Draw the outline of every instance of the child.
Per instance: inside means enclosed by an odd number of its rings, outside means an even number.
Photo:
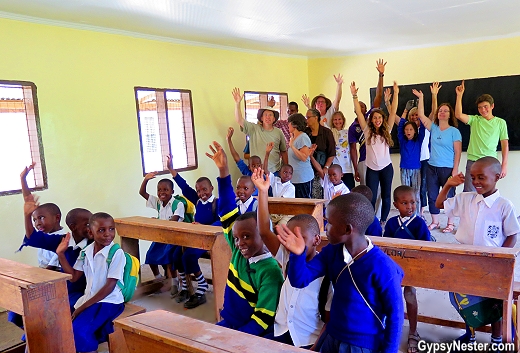
[[[240,214],[244,214],[248,212],[253,212],[257,210],[258,201],[252,195],[256,189],[252,181],[250,176],[243,175],[237,180],[236,189],[236,204],[239,208]]]
[[[250,156],[249,161],[249,165],[246,165],[244,161],[240,157],[236,151],[232,142],[232,138],[234,131],[233,127],[229,127],[228,132],[226,138],[230,152],[237,165],[238,168],[243,175],[251,176],[254,169],[262,167],[262,162],[259,156],[253,155],[255,156]],[[273,145],[274,147],[274,142]]]
[[[514,206],[511,202],[500,195],[496,185],[504,170],[496,158],[487,156],[481,158],[471,165],[470,175],[473,186],[477,191],[460,193],[451,198],[447,199],[447,195],[450,189],[464,183],[465,176],[461,173],[449,179],[441,191],[436,201],[436,208],[444,208],[447,216],[460,217],[460,224],[455,236],[456,240],[462,244],[499,247],[514,247],[517,235],[520,231],[520,225],[516,216]],[[502,323],[500,319],[499,321],[491,324],[492,332],[491,343],[501,343]],[[474,332],[467,331],[461,338],[467,342],[475,342]]]
[[[328,201],[332,200],[335,196],[346,194],[350,192],[348,188],[344,183],[342,179],[343,174],[341,166],[334,164],[327,168],[327,167],[322,168],[318,162],[313,155],[316,145],[314,145],[311,149],[310,159],[313,166],[317,172],[321,179],[321,185],[323,188],[323,198]]]
[[[210,145],[212,154],[206,153],[215,163],[219,170],[218,184],[219,188],[219,206],[218,210],[222,223],[224,234],[232,252],[227,284],[225,289],[223,309],[221,315],[223,319],[218,325],[255,335],[262,336],[272,331],[272,327],[280,290],[283,280],[279,267],[276,261],[265,247],[257,228],[256,215],[253,211],[240,215],[237,205],[233,201],[233,190],[227,162],[227,156],[219,143],[213,142],[214,147]]]
[[[379,220],[375,214],[374,216],[374,220],[371,225],[366,229],[365,235],[374,236],[381,236],[383,235],[383,231]],[[349,192],[356,193],[358,193],[363,195],[370,201],[371,201],[373,195],[371,190],[368,186],[364,185],[359,185],[355,187]]]
[[[404,274],[401,268],[397,265],[365,236],[366,228],[373,222],[374,208],[364,195],[353,193],[334,198],[328,205],[326,212],[328,222],[327,235],[330,244],[325,247],[310,262],[306,263],[305,252],[306,245],[299,229],[294,233],[286,226],[277,226],[278,239],[291,253],[288,268],[288,276],[292,285],[297,288],[303,288],[317,278],[326,274],[332,279],[334,290],[330,319],[326,327],[325,337],[321,352],[397,352],[399,344],[404,317],[403,305],[401,297],[401,282]]]
[[[394,205],[399,212],[399,215],[389,219],[385,226],[385,237],[430,241],[431,237],[430,232],[425,222],[422,218],[417,216],[416,210],[417,200],[417,190],[409,186],[401,185],[394,190]],[[410,286],[404,286],[404,296],[406,303],[406,310],[409,322],[408,349],[408,353],[414,353],[418,352],[418,343],[421,339],[417,331],[418,308],[415,288]]]
[[[277,176],[270,172],[269,175],[270,184],[268,192],[268,196],[275,197],[295,198],[295,186],[291,182],[293,174],[293,167],[287,164],[283,164],[281,168]],[[275,214],[271,214],[271,221],[275,224],[286,224],[292,217],[291,215]],[[268,157],[273,147],[273,143],[267,143],[266,150],[265,161],[268,160]],[[264,169],[265,171],[268,164],[264,163]]]
[[[147,200],[146,207],[154,209],[158,211],[158,219],[182,222],[184,218],[185,208],[183,202],[178,202],[172,197],[173,193],[173,182],[168,179],[161,179],[157,185],[157,197],[150,195],[146,192],[146,187],[149,180],[154,179],[158,172],[153,172],[145,175],[139,191],[140,195]],[[175,245],[153,242],[150,247],[146,255],[145,263],[149,265],[156,279],[161,279],[162,277],[159,271],[158,265],[162,265],[164,270],[164,276],[168,278],[168,265],[171,264],[173,253],[176,247]],[[176,202],[175,210],[173,207]]]
[[[413,188],[418,205],[417,210],[421,210],[420,199],[421,177],[421,164],[420,157],[422,145],[425,135],[425,128],[421,125],[419,128],[416,123],[411,121],[407,121],[404,119],[400,119],[398,126],[398,138],[400,146],[401,162],[400,160],[401,176],[401,181],[402,185],[407,185]]]
[[[184,305],[185,308],[189,309],[194,308],[206,302],[206,298],[205,293],[208,289],[208,285],[201,271],[198,260],[207,251],[202,249],[177,246],[173,254],[173,263],[175,268],[179,273],[181,280],[181,291],[178,293],[178,284],[177,279],[173,279],[171,293],[173,298],[176,296],[179,303],[188,299]],[[178,186],[179,186],[184,196],[195,205],[195,223],[210,225],[218,222],[217,208],[218,200],[212,193],[213,187],[210,180],[206,177],[202,177],[197,180],[195,186],[195,190],[191,188],[181,176],[172,167],[172,157],[168,155],[168,168]],[[195,293],[188,300],[189,293],[186,278],[186,274],[190,275],[193,272],[197,281],[197,288]]]
[[[509,148],[507,126],[506,121],[500,118],[493,116],[494,101],[491,95],[484,94],[477,98],[476,103],[480,115],[467,115],[462,112],[462,98],[465,90],[464,81],[460,85],[456,87],[456,94],[455,117],[464,123],[470,126],[470,139],[467,151],[466,178],[464,184],[464,191],[475,191],[472,181],[469,177],[472,164],[481,157],[490,156],[496,156],[496,147],[499,140],[501,146],[502,162],[500,178],[506,177],[507,171],[508,156]]]
[[[118,281],[122,282],[126,259],[123,250],[119,249],[115,252],[111,262],[107,264],[107,259],[110,248],[114,245],[115,225],[113,218],[107,213],[100,212],[91,216],[89,223],[89,231],[95,241],[83,250],[84,256],[79,257],[73,267],[69,264],[65,255],[70,239],[69,232],[57,248],[57,253],[64,272],[72,275],[71,282],[75,282],[85,274],[87,285],[84,295],[75,303],[75,310],[72,315],[74,340],[77,352],[96,352],[99,344],[108,340],[108,334],[114,332],[112,321],[124,311],[124,299],[120,288],[116,285]]]
[[[329,280],[325,281],[321,276],[301,291],[293,287],[287,278],[282,286],[278,308],[276,312],[274,328],[274,339],[281,342],[299,347],[308,348],[316,342],[328,317],[330,309],[330,302],[332,298],[332,291]],[[282,268],[282,273],[286,275],[286,269],[289,258],[289,252],[281,245],[279,240],[271,230],[269,219],[268,201],[267,191],[270,184],[269,179],[264,181],[262,169],[257,169],[252,177],[253,181],[259,192],[258,226],[261,237],[270,252],[276,257]],[[310,215],[302,214],[291,218],[287,225],[292,232],[296,227],[300,228],[306,244],[306,261],[310,261],[316,254],[316,247],[321,241],[319,226],[315,218]],[[319,296],[322,285],[327,285],[327,304],[323,303],[326,318],[320,316]]]

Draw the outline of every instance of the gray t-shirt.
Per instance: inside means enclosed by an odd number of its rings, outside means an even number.
[[[304,161],[300,160],[295,154],[291,148],[289,148],[288,155],[288,162],[293,168],[293,176],[291,182],[296,184],[301,183],[308,182],[314,178],[314,174],[309,157]],[[305,146],[311,148],[311,141],[309,137],[306,133],[301,133],[293,142],[294,147],[298,150]]]
[[[266,147],[269,142],[274,142],[274,147],[270,154],[268,164],[268,170],[273,173],[281,169],[282,163],[280,153],[287,151],[285,139],[283,133],[279,128],[273,127],[273,130],[269,131],[263,129],[261,125],[251,123],[245,120],[242,131],[250,137],[249,143],[251,156],[257,155],[262,161],[265,156]]]

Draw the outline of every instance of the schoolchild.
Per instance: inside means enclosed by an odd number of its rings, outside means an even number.
[[[380,222],[376,215],[374,215],[374,220],[370,226],[366,230],[365,234],[371,236],[382,236],[383,234],[383,230],[381,226]],[[363,195],[370,201],[371,201],[373,195],[371,190],[368,186],[364,185],[359,185],[355,187],[349,191],[353,193],[358,193]]]
[[[236,205],[238,206],[240,214],[244,214],[248,212],[255,212],[257,208],[258,203],[257,199],[252,196],[256,189],[252,181],[250,176],[241,176],[237,181],[235,192],[236,196]]]
[[[341,166],[334,164],[327,168],[322,168],[321,166],[314,157],[311,152],[310,158],[311,162],[321,179],[321,185],[323,188],[323,198],[328,201],[332,200],[335,196],[346,194],[350,192],[348,188],[344,183],[342,179],[343,174]],[[312,153],[315,148],[315,144],[311,149]]]

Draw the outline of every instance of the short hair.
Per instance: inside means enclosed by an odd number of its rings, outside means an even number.
[[[199,177],[196,181],[196,183],[207,182],[211,185],[209,186],[212,186],[212,184],[211,180],[207,177]]]
[[[167,183],[173,191],[174,189],[174,185],[172,180],[168,179],[162,179],[158,182],[158,186],[161,183]]]
[[[288,168],[290,168],[291,172],[294,172],[294,170],[292,166],[293,165],[287,164],[283,164],[281,168],[280,169],[280,170],[285,167]]]
[[[250,219],[254,219],[255,222],[257,222],[257,212],[255,211],[251,211],[240,215],[236,218],[235,222],[244,221]]]
[[[349,193],[347,194],[338,196],[330,201],[328,207],[333,207],[335,210],[343,220],[345,224],[350,224],[359,230],[360,234],[365,234],[367,228],[373,223],[375,214],[374,209],[370,201],[363,195],[356,193]]]
[[[364,185],[357,185],[359,186],[355,186],[352,190],[349,191],[352,193],[356,193],[364,195],[369,201],[371,201],[373,197],[373,193],[371,189],[368,186]]]
[[[89,227],[91,228],[94,222],[95,222],[99,219],[112,219],[113,221],[113,217],[109,214],[104,212],[97,212],[90,217],[89,222]]]
[[[316,219],[312,216],[308,214],[300,214],[293,216],[288,222],[288,224],[293,222],[297,222],[301,224],[302,226],[301,228],[303,233],[314,235],[319,235],[320,233],[320,228],[318,223]]]
[[[82,208],[74,208],[69,211],[66,216],[65,223],[66,221],[67,226],[69,226],[76,223],[78,218],[82,216],[86,216],[89,220],[92,215],[92,214],[89,210]]]
[[[413,141],[417,141],[418,135],[418,128],[416,123],[411,121],[406,121],[403,127],[403,132],[404,134],[404,130],[409,124],[414,130],[414,134],[415,134],[413,138],[412,139]]]
[[[61,211],[59,207],[56,204],[52,203],[45,203],[37,207],[37,209],[46,211],[53,215],[59,215],[61,218]]]
[[[393,197],[394,201],[395,201],[404,194],[407,193],[411,193],[415,195],[414,190],[412,187],[405,185],[401,185],[396,188],[393,193]]]
[[[329,166],[329,170],[334,169],[339,170],[341,173],[342,175],[343,173],[342,167],[338,164],[332,164]]]
[[[485,157],[480,158],[474,163],[479,163],[485,165],[483,166],[488,167],[496,174],[501,174],[501,169],[502,167],[500,162],[497,158],[489,156],[485,156]]]
[[[255,155],[249,157],[249,162],[252,163],[253,159],[258,159],[258,160],[261,165],[262,161],[261,158],[259,156]]]
[[[238,178],[237,182],[241,180],[248,182],[250,182],[253,186],[255,189],[256,187],[252,181],[252,180],[251,176],[245,175],[243,175]]]
[[[299,108],[298,107],[298,103],[297,103],[293,101],[292,101],[287,104],[289,105],[293,105],[294,107],[295,105],[297,112]]]
[[[441,103],[438,107],[435,114],[433,122],[434,124],[439,125],[438,113],[440,108],[444,106],[448,107],[448,108],[450,112],[450,117],[448,121],[449,125],[453,126],[454,127],[458,127],[458,121],[455,117],[454,109],[453,108],[450,103]]]
[[[306,120],[305,116],[300,113],[296,113],[291,115],[288,117],[288,122],[296,129],[303,132],[306,128],[307,127]]]
[[[341,118],[343,122],[342,127],[342,129],[344,129],[346,124],[346,119],[344,115],[341,111],[336,111],[336,112],[332,114],[331,118],[331,122],[330,123],[333,128],[333,120],[335,115],[339,115]]]
[[[309,109],[308,108],[308,112],[310,111],[313,115],[317,117],[318,122],[322,121],[321,120],[321,114],[317,109],[313,108]]]
[[[476,103],[477,107],[480,103],[484,102],[488,102],[491,106],[492,105],[494,104],[494,100],[492,96],[488,94],[483,94],[477,98]]]

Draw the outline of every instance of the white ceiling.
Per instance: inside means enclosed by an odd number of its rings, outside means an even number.
[[[0,17],[47,23],[98,30],[104,28],[113,31],[124,31],[165,38],[199,42],[215,45],[314,57],[378,52],[406,48],[441,45],[520,35],[520,0],[274,0],[268,1],[238,0],[0,0]]]

